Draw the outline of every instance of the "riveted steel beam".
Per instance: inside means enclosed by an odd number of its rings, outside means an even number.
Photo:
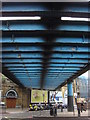
[[[87,65],[81,69],[81,70],[77,72],[72,76],[64,82],[58,86],[55,90],[56,90],[62,87],[66,84],[73,81],[74,79],[86,72],[90,69],[90,65],[89,64]]]
[[[21,83],[20,83],[19,79],[15,78],[17,77],[11,73],[8,69],[3,66],[2,67],[2,74],[3,74],[11,80],[18,85],[23,88],[26,87]]]

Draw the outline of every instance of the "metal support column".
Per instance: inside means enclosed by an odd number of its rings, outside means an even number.
[[[68,111],[71,112],[74,110],[73,107],[73,84],[72,83],[68,83]]]
[[[48,105],[49,103],[50,91],[48,91]]]
[[[31,88],[29,92],[30,94],[29,95],[30,100],[29,103],[30,101],[29,105],[31,102],[31,91],[32,93]]]

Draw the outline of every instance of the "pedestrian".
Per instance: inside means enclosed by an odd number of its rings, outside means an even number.
[[[77,107],[78,113],[78,117],[80,117],[80,111],[81,107],[80,103],[77,103]]]
[[[83,110],[83,105],[84,107],[83,102],[83,100],[81,103],[81,113]]]

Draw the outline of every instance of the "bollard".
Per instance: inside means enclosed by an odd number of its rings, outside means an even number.
[[[4,105],[2,105],[2,113],[4,113],[5,115],[6,111],[6,106]]]
[[[56,108],[54,106],[53,111],[53,116],[56,117]]]
[[[55,118],[57,115],[57,108],[55,106],[54,111],[55,113],[54,114]]]
[[[53,113],[53,108],[51,106],[50,110],[50,114],[52,117]]]
[[[61,112],[63,112],[63,107],[61,105]]]
[[[83,110],[83,106],[81,104],[81,113]]]
[[[78,117],[80,117],[80,109],[78,107]]]

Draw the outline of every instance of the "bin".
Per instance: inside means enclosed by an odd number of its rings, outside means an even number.
[[[61,112],[63,112],[63,106],[61,106]]]
[[[80,117],[80,108],[78,108],[78,117]]]
[[[55,106],[54,108],[50,108],[50,115],[53,116],[57,116],[57,108]]]
[[[53,116],[53,108],[50,108],[50,115]]]
[[[53,109],[53,115],[56,116],[57,116],[57,108],[55,106]]]
[[[2,113],[6,113],[6,107],[3,101],[2,103],[1,101],[0,106],[0,110]]]
[[[2,113],[6,113],[6,106],[4,104],[2,107]]]

